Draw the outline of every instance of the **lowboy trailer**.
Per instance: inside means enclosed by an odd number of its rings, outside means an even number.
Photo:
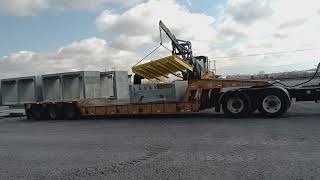
[[[102,116],[102,117],[127,115],[169,114],[198,112],[207,109],[213,109],[218,112],[222,111],[226,117],[247,117],[257,110],[265,117],[281,117],[290,107],[292,100],[299,101],[312,101],[316,102],[320,100],[320,87],[285,88],[274,85],[266,81],[236,80],[203,79],[201,80],[192,80],[188,81],[188,87],[181,101],[177,102],[163,102],[141,103],[123,103],[119,102],[103,104],[87,103],[91,100],[44,102],[25,104],[25,109],[28,119],[42,120],[43,119],[73,119]]]
[[[161,42],[159,46],[132,68],[134,74],[134,84],[141,84],[142,79],[156,79],[160,80],[160,77],[168,77],[169,74],[179,77],[189,82],[185,92],[183,92],[184,96],[180,99],[175,101],[167,101],[169,100],[147,103],[139,103],[112,101],[105,103],[96,103],[97,99],[90,100],[62,101],[31,103],[25,104],[26,113],[29,119],[74,119],[91,116],[110,116],[144,114],[166,114],[175,113],[198,112],[202,110],[214,108],[217,113],[222,110],[227,117],[244,117],[248,116],[257,110],[263,115],[269,117],[278,117],[284,114],[290,107],[292,100],[301,101],[319,101],[320,97],[320,87],[308,87],[300,88],[286,86],[280,87],[266,81],[234,80],[216,79],[213,73],[209,71],[208,57],[204,56],[193,56],[192,46],[190,41],[177,39],[173,33],[160,20],[159,25]],[[162,31],[171,39],[172,49],[172,56],[171,56],[140,65],[138,64],[161,46],[165,47],[162,40]],[[313,77],[309,81],[315,78],[320,68],[320,63]],[[176,72],[182,72],[181,76]]]

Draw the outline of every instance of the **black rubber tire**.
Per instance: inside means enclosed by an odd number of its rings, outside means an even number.
[[[62,118],[61,111],[61,110],[58,106],[53,104],[54,105],[48,105],[47,109],[48,117],[50,120],[57,120]]]
[[[35,104],[31,106],[31,110],[30,117],[32,120],[37,120],[37,121],[41,120],[45,120],[45,113],[44,108],[40,105]]]
[[[222,109],[224,113],[225,116],[228,117],[237,118],[246,117],[250,115],[252,113],[251,106],[250,98],[246,95],[240,92],[234,92],[226,94],[221,103],[222,105]],[[243,109],[237,113],[235,113],[228,109],[228,101],[232,99],[233,98],[238,98],[242,100],[243,102]]]
[[[79,110],[75,104],[71,103],[69,104],[64,104],[63,109],[63,118],[70,120],[74,120],[79,118],[79,112],[80,114]]]
[[[289,108],[291,104],[290,100],[287,94],[283,90],[279,89],[268,89],[260,93],[258,100],[258,109],[261,114],[265,117],[274,118],[282,116]],[[275,96],[280,99],[281,103],[281,105],[278,111],[273,113],[268,112],[263,106],[263,103],[264,99],[268,96]]]

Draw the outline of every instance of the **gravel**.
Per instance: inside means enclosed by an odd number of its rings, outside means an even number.
[[[283,118],[271,119],[263,118],[258,115],[244,119],[228,119],[219,114],[208,112],[190,115],[181,115],[115,118],[94,120],[94,119],[71,121],[62,120],[52,121],[29,121],[24,118],[8,118],[0,119],[0,179],[119,179],[247,179],[317,179],[320,175],[320,105],[312,103],[294,103],[290,111]]]

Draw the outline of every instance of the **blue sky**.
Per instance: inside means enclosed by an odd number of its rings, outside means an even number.
[[[123,70],[127,70],[159,43],[158,21],[162,19],[178,38],[192,41],[194,55],[207,55],[211,61],[216,60],[218,67],[219,73],[224,75],[256,73],[261,71],[270,72],[289,71],[313,68],[317,64],[320,45],[320,36],[319,32],[320,22],[320,2],[316,0],[310,0],[306,3],[302,1],[280,0],[158,0],[79,0],[75,1],[65,0],[0,0],[0,77],[10,77],[20,75],[32,75],[44,73],[80,70],[102,70],[114,67]],[[261,54],[280,51],[293,51],[300,49],[314,49],[316,50],[284,54],[246,57],[249,54]],[[167,51],[160,49],[157,57],[168,55]],[[227,57],[239,56],[241,58],[219,59],[219,57]]]
[[[0,21],[3,25],[0,29],[0,56],[5,56],[18,51],[23,51],[50,52],[54,51],[59,47],[63,46],[77,40],[96,36],[94,37],[108,38],[108,34],[98,31],[95,25],[95,18],[105,9],[111,9],[116,12],[122,12],[131,7],[121,7],[113,5],[106,5],[96,10],[73,10],[69,11],[63,10],[53,10],[51,9],[36,15],[19,17],[21,16],[0,16]],[[204,13],[209,15],[216,16],[219,11],[219,7],[227,2],[223,0],[202,0],[201,3],[196,3],[196,0],[190,0],[191,5],[185,0],[179,0],[178,3],[188,8],[191,12]]]
[[[54,51],[58,47],[72,42],[75,40],[82,39],[93,36],[98,36],[100,33],[96,30],[94,22],[97,15],[96,13],[66,12],[63,12],[58,14],[50,13],[43,15],[39,15],[27,17],[0,17],[0,21],[5,25],[0,30],[0,39],[1,43],[0,46],[2,56],[15,52],[23,50],[27,50],[41,52],[47,52]]]

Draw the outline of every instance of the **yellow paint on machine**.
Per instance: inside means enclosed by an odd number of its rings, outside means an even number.
[[[192,71],[192,66],[187,62],[179,57],[175,55],[171,55],[173,56],[170,56],[153,61],[139,65],[135,66],[132,68],[132,72],[141,76],[147,79],[158,79],[161,77],[168,77],[169,74],[173,74],[173,75],[177,76],[176,73],[180,71],[187,72],[188,70]]]

